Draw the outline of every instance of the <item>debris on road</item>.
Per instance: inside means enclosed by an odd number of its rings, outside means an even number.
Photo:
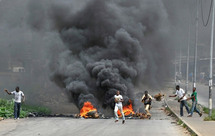
[[[87,113],[87,117],[90,118],[99,118],[99,115],[97,111],[91,111]]]
[[[90,103],[92,102],[88,102],[88,101],[84,103],[84,105],[80,111],[80,117],[87,118],[99,118],[99,115],[96,108],[94,108],[94,106]]]
[[[157,94],[153,97],[157,100],[155,101],[161,101],[162,99],[165,95],[160,93]]]

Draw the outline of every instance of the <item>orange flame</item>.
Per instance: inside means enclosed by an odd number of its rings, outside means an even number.
[[[94,107],[91,103],[91,102],[88,101],[84,103],[84,105],[80,111],[80,116],[86,118],[88,118],[88,115],[87,114],[92,111],[97,111],[96,107],[95,109]]]
[[[123,106],[123,112],[125,116],[132,115],[136,113],[133,111],[132,103],[130,99],[129,102],[131,104]],[[118,112],[118,116],[122,116],[120,112],[120,110],[118,110],[117,114]]]

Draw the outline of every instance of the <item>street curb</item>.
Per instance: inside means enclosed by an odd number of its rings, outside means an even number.
[[[181,120],[188,128],[198,136],[202,136],[198,131],[193,128],[190,124],[183,119],[176,113],[174,112],[168,104],[166,98],[164,98],[164,102],[166,105],[170,110],[176,117],[177,118]]]

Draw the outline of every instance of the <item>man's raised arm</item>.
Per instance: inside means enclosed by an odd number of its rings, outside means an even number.
[[[9,93],[7,89],[3,90],[8,94],[11,95],[12,93],[10,91]]]

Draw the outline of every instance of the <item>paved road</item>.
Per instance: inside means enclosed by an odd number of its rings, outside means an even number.
[[[141,136],[145,135],[152,136],[186,136],[189,134],[186,134],[184,128],[175,124],[175,122],[172,118],[165,115],[164,111],[160,109],[163,102],[154,102],[153,104],[154,106],[151,111],[152,115],[152,120],[144,119],[146,120],[134,119],[127,119],[125,124],[121,124],[121,119],[118,123],[114,123],[114,119],[83,119],[61,118],[34,118],[15,120],[10,119],[2,121],[0,121],[0,135],[3,136],[66,136],[70,135],[77,136],[130,136]]]
[[[208,107],[209,90],[209,87],[208,86],[203,84],[197,83],[196,85],[198,93],[198,102],[203,105],[207,107]],[[213,103],[213,108],[215,108],[215,87],[213,87],[212,95]],[[192,83],[189,83],[189,91],[187,92],[191,94],[192,92],[191,93],[192,87]],[[181,85],[183,89],[185,89],[185,85],[183,82]]]

